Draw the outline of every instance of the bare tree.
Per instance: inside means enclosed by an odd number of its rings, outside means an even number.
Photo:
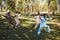
[[[60,2],[59,0],[55,0],[57,4],[57,11],[60,12],[60,6],[59,2]]]
[[[15,8],[17,11],[18,5],[18,1],[20,0],[16,0],[15,3]]]

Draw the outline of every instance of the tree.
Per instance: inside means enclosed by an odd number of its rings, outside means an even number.
[[[15,1],[13,0],[7,0],[7,9],[14,10],[15,10]]]
[[[57,4],[57,10],[59,13],[60,9],[60,0],[55,0]]]
[[[55,5],[57,5],[55,1],[51,1],[50,5],[50,9],[53,11],[56,11],[57,10],[57,6]]]
[[[2,1],[0,1],[0,9],[2,13]]]
[[[15,8],[17,11],[18,5],[18,1],[20,0],[16,0],[15,3]]]

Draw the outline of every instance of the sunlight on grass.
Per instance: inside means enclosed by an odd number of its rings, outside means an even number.
[[[23,33],[27,39],[30,39],[28,35],[25,33]]]
[[[30,26],[28,25],[30,24],[21,24],[21,26],[26,27]]]
[[[33,30],[29,30],[29,32],[33,32]]]
[[[5,18],[0,20],[0,25],[1,27],[0,27],[0,35],[1,35],[2,40],[60,40],[60,23],[56,22],[55,20],[48,21],[46,22],[50,27],[51,28],[51,33],[48,33],[45,31],[46,29],[42,30],[41,36],[40,35],[39,36],[37,35],[37,29],[33,29],[33,27],[35,26],[35,23],[36,23],[35,20],[33,17],[31,18],[31,17],[30,18],[28,17],[27,16],[25,17],[25,15],[22,16],[20,18],[22,19],[20,21],[21,21],[21,24],[20,25],[21,25],[21,27],[20,26],[16,29],[13,30],[13,28],[14,26],[13,26],[14,24],[13,24],[10,26],[10,29],[8,29],[6,32],[3,31],[7,25],[7,22]],[[13,23],[14,23],[14,22]]]
[[[20,25],[24,26],[22,27],[28,27],[34,24],[36,22],[26,21]]]
[[[59,40],[60,40],[60,37],[57,37],[54,39]]]
[[[26,21],[25,22],[25,23],[32,24],[34,24],[36,22]]]
[[[20,35],[17,34],[13,34],[18,37]]]

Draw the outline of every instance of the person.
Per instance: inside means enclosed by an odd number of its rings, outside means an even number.
[[[12,13],[9,11],[7,11],[5,18],[6,18],[8,23],[8,28],[12,23],[13,25],[12,20],[12,16],[10,14]]]
[[[15,18],[15,23],[16,21],[14,28],[18,28],[17,27],[20,23],[19,16],[20,18],[21,12],[16,11]]]
[[[38,35],[40,35],[43,28],[44,27],[46,27],[46,31],[50,33],[50,26],[49,26],[46,24],[47,20],[52,20],[52,18],[46,18],[46,14],[42,14],[44,15],[40,17],[41,21],[40,19],[41,22],[37,32]]]
[[[53,10],[52,14],[55,16],[55,14]]]
[[[40,23],[40,15],[39,10],[36,17],[35,15],[36,20],[36,24],[34,28],[35,30],[37,28]]]

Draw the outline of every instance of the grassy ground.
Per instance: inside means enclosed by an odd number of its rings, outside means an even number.
[[[49,22],[51,22],[51,23],[47,22],[47,23],[51,28],[51,33],[47,33],[45,30],[45,28],[43,29],[41,35],[38,36],[36,32],[37,32],[37,29],[33,29],[35,25],[35,21],[32,16],[31,18],[30,16],[30,18],[26,16],[22,15],[24,16],[21,16],[21,26],[20,26],[15,30],[13,30],[13,25],[11,25],[9,29],[5,32],[4,33],[4,29],[7,27],[7,23],[6,19],[0,18],[0,40],[60,40],[60,25],[55,24],[55,20],[54,22],[53,20]],[[52,23],[53,21],[54,23]],[[58,20],[59,20],[59,19],[58,18]],[[57,23],[58,23],[58,22],[57,21]]]

